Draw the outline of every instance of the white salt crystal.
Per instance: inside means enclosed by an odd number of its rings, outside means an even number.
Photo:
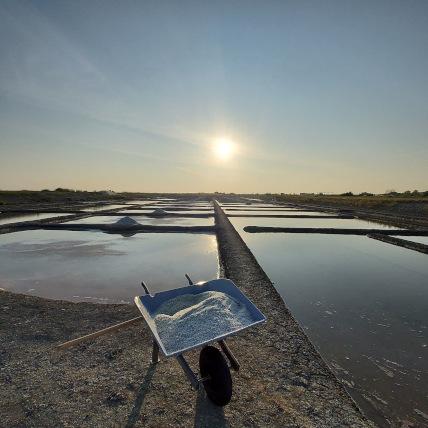
[[[216,291],[208,291],[194,295],[188,294],[179,296],[162,304],[156,312],[154,319],[158,332],[167,352],[171,353],[183,349],[214,339],[214,338],[247,326],[253,322],[251,315],[245,306],[227,294]]]

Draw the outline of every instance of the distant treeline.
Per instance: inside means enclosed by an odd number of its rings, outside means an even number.
[[[353,196],[358,197],[421,197],[428,197],[428,191],[409,190],[402,192],[398,192],[394,190],[391,190],[384,193],[378,194],[367,192],[355,193],[350,191],[336,194],[332,193],[325,193],[321,192],[317,193],[275,193],[255,194],[253,195],[260,196],[311,196],[334,197],[340,197],[338,196],[351,197]],[[240,194],[241,197],[246,195]]]
[[[135,199],[141,199],[157,197],[173,197],[179,195],[190,199],[211,200],[214,195],[201,193],[187,193],[183,194],[173,193],[123,192],[117,193],[111,190],[90,191],[70,189],[59,187],[52,190],[46,189],[38,191],[28,190],[0,190],[0,205],[32,204],[37,203],[46,203],[50,204],[61,203],[95,202],[108,201],[123,201]]]
[[[354,192],[347,192],[337,195],[331,195],[334,196],[382,196],[401,197],[399,196],[406,197],[413,197],[411,196],[418,197],[427,197],[428,195],[428,191],[421,191],[415,190],[411,191],[409,190],[402,192],[397,192],[393,190],[392,190],[382,194],[376,194],[368,192],[364,192],[357,194],[352,193]],[[322,193],[319,194],[323,196],[329,196]]]
[[[389,190],[382,194],[376,194],[369,192],[354,193],[350,191],[338,194],[326,193],[244,193],[225,193],[221,192],[207,193],[198,192],[190,193],[126,192],[115,192],[111,190],[90,191],[70,189],[59,187],[53,190],[45,189],[40,191],[22,190],[16,191],[0,190],[0,205],[10,204],[33,203],[78,202],[91,202],[115,200],[115,201],[126,200],[151,198],[156,197],[175,197],[179,196],[190,199],[209,200],[213,198],[231,197],[246,197],[257,198],[265,200],[303,199],[331,199],[340,198],[377,201],[382,200],[395,200],[406,199],[423,202],[425,203],[428,199],[428,191],[409,190],[402,192],[398,192],[394,190]]]
[[[0,205],[11,204],[17,204],[46,203],[67,202],[96,201],[115,199],[121,199],[121,195],[115,194],[112,192],[106,191],[90,192],[86,191],[58,188],[54,190],[50,190],[34,191],[26,190],[12,191],[0,190]]]

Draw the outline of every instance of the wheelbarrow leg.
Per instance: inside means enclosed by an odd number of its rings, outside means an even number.
[[[219,340],[218,342],[222,350],[228,359],[230,363],[233,370],[235,371],[239,371],[240,367],[240,365],[237,359],[232,352],[224,340]]]
[[[159,362],[160,361],[159,356],[159,346],[155,339],[153,339],[152,357],[152,364],[155,364]]]
[[[199,389],[199,382],[197,377],[190,367],[186,360],[185,359],[182,354],[180,354],[176,356],[176,358],[186,375],[186,376],[194,389],[197,390]]]

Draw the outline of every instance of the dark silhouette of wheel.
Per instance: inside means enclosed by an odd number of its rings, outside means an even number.
[[[207,377],[207,380],[203,381],[204,388],[209,399],[217,406],[225,406],[230,402],[232,395],[232,379],[228,365],[222,353],[216,348],[212,346],[206,346],[200,351],[199,362],[200,373],[203,378]]]

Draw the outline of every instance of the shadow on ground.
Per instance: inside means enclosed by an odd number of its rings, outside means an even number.
[[[138,391],[137,396],[132,409],[125,426],[127,428],[131,428],[135,426],[139,418],[140,414],[146,395],[149,390],[151,383],[153,377],[156,370],[157,364],[151,364],[146,373],[142,383],[141,384]]]
[[[197,428],[228,427],[230,426],[225,417],[223,408],[215,405],[207,398],[204,389],[201,387],[198,392],[197,396],[195,412],[194,427]]]

